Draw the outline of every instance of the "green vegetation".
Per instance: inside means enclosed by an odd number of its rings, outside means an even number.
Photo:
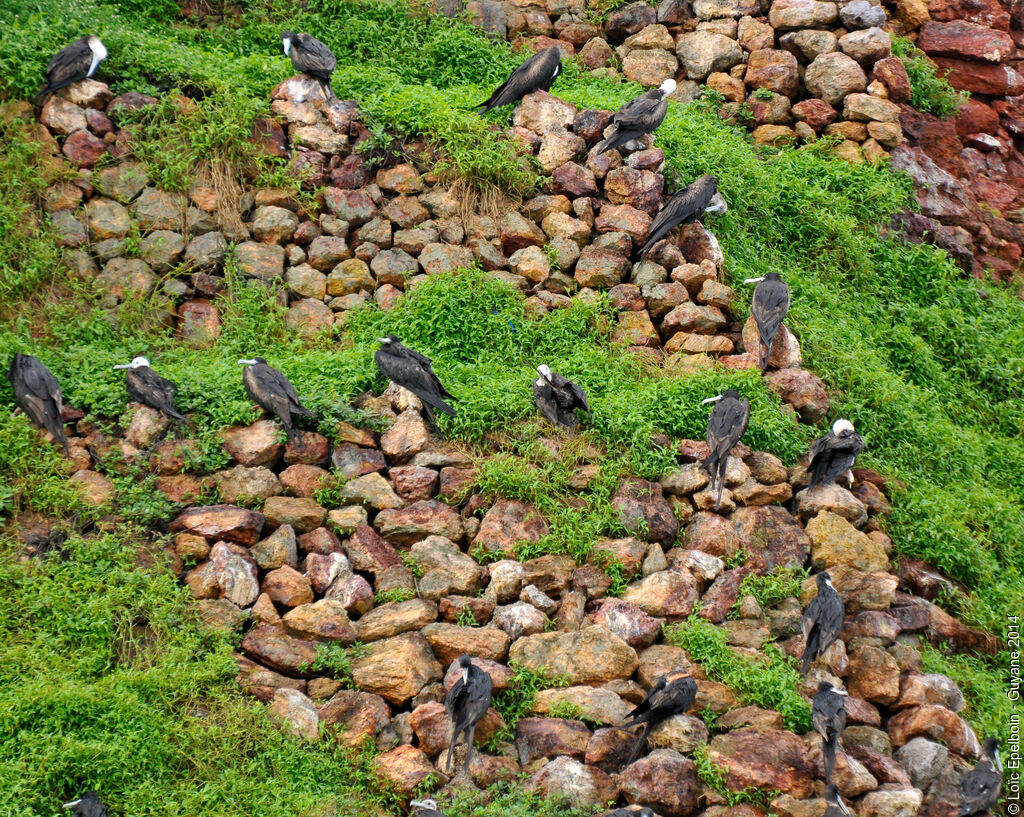
[[[665,628],[665,642],[684,648],[693,660],[701,666],[709,677],[730,687],[744,703],[779,711],[787,729],[800,733],[811,729],[809,704],[799,691],[800,676],[794,661],[786,656],[773,644],[767,644],[763,649],[765,660],[752,660],[741,655],[728,646],[726,632],[694,614],[684,622]]]
[[[583,720],[583,710],[579,705],[567,700],[558,701],[558,702],[549,709],[547,713],[547,717],[572,720]]]
[[[543,670],[534,670],[511,661],[508,666],[513,671],[513,676],[507,688],[495,691],[493,695],[492,704],[502,717],[505,727],[494,734],[488,741],[488,749],[493,751],[500,743],[513,739],[515,729],[520,719],[528,715],[532,710],[536,693],[543,689],[569,686],[568,678],[560,676],[551,676]]]
[[[348,648],[336,642],[328,642],[317,645],[314,661],[307,667],[300,668],[304,671],[311,671],[317,673],[323,673],[341,682],[344,688],[355,688],[351,675],[351,665],[353,659],[357,659],[365,654],[365,647],[357,642]]]
[[[979,737],[996,736],[1005,742],[1010,736],[1010,725],[1014,707],[1007,695],[1011,677],[1011,667],[1008,653],[1003,653],[992,661],[965,654],[958,654],[932,646],[922,639],[920,646],[925,671],[945,675],[954,680],[964,695],[967,705],[960,714],[973,726]]]
[[[892,36],[892,51],[903,63],[910,81],[912,106],[920,110],[944,118],[955,115],[963,102],[971,96],[968,92],[955,90],[946,79],[944,75],[939,75],[937,67],[913,42],[903,37]]]
[[[380,605],[390,603],[400,603],[416,597],[415,591],[403,588],[396,588],[376,593],[374,601],[375,605]]]
[[[730,789],[726,783],[728,770],[714,763],[710,758],[707,745],[701,744],[696,747],[692,754],[698,776],[702,782],[724,798],[728,806],[735,806],[746,803],[768,811],[771,802],[779,795],[780,791],[750,787],[738,791]]]
[[[799,597],[801,581],[809,574],[807,570],[777,570],[779,571],[763,575],[755,574],[747,575],[740,584],[737,601],[730,610],[730,617],[736,617],[740,603],[744,597],[748,595],[753,596],[764,611],[787,598]]]
[[[545,799],[530,791],[525,791],[513,782],[499,782],[485,793],[463,788],[452,789],[454,795],[449,798],[443,798],[439,804],[444,814],[474,815],[472,817],[587,817],[605,809],[582,806],[573,801],[556,798]]]

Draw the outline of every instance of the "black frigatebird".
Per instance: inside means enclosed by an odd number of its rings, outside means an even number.
[[[495,108],[504,106],[520,100],[524,96],[539,90],[548,91],[561,70],[561,51],[556,45],[537,52],[514,70],[507,81],[498,87],[487,101],[479,105],[480,113],[485,113]]]
[[[612,122],[613,132],[595,147],[593,153],[597,155],[609,150],[621,147],[629,149],[638,149],[636,141],[646,134],[653,133],[662,123],[667,113],[668,107],[667,97],[676,90],[676,82],[672,79],[667,79],[657,88],[653,89],[623,105],[614,115]]]
[[[823,571],[816,575],[817,594],[808,605],[802,616],[802,630],[806,643],[802,658],[801,674],[806,675],[811,663],[819,658],[837,639],[841,631],[845,615],[845,609],[841,596],[831,583],[829,574]]]
[[[63,804],[63,809],[73,809],[72,814],[76,817],[106,817],[107,813],[106,808],[95,791],[88,791],[79,799]]]
[[[643,807],[637,811],[626,808],[618,808],[606,814],[605,817],[655,817],[654,812],[648,807]]]
[[[641,259],[645,258],[652,248],[677,226],[691,223],[697,220],[705,213],[718,213],[725,212],[727,208],[724,198],[717,192],[717,179],[709,174],[700,177],[689,185],[675,193],[663,206],[653,221],[647,238],[640,251]]]
[[[644,747],[651,730],[675,715],[686,713],[695,702],[697,691],[697,683],[687,674],[682,674],[670,682],[667,675],[658,678],[645,697],[629,715],[623,727],[628,728],[644,723],[643,730],[626,764],[628,766],[634,762]]]
[[[711,489],[716,491],[716,511],[720,508],[729,454],[742,437],[748,425],[750,414],[750,404],[747,398],[741,398],[736,389],[728,389],[720,395],[702,401],[702,405],[710,403],[717,403],[712,411],[708,421],[706,440],[711,452],[702,465],[712,479]]]
[[[778,331],[789,310],[790,304],[790,294],[788,285],[783,281],[779,273],[771,272],[759,278],[744,279],[744,283],[757,283],[752,297],[752,314],[758,329],[761,347],[759,365],[762,370],[767,369],[772,347]]]
[[[61,389],[55,377],[43,363],[33,356],[20,353],[15,353],[7,374],[13,390],[16,403],[35,425],[46,430],[63,446],[65,453],[69,455],[69,447],[62,419],[63,397]]]
[[[965,774],[961,781],[961,806],[957,817],[979,817],[997,806],[1002,782],[1002,765],[998,754],[999,740],[993,737],[985,738],[982,747],[982,758],[974,769]]]
[[[115,370],[126,370],[125,381],[127,391],[132,400],[156,409],[181,422],[189,422],[187,418],[176,410],[174,404],[175,383],[159,375],[151,368],[150,362],[145,356],[136,356],[129,364],[120,364],[113,366]]]
[[[810,448],[810,460],[808,464],[808,471],[810,476],[809,489],[833,483],[842,475],[846,474],[848,481],[852,484],[852,474],[850,470],[864,447],[864,441],[856,432],[852,423],[844,418],[835,421],[830,431],[813,442]]]
[[[238,363],[245,366],[243,373],[243,383],[248,396],[259,406],[275,415],[280,419],[289,440],[295,447],[304,450],[305,446],[301,433],[296,430],[293,421],[293,416],[313,416],[313,412],[302,405],[294,387],[283,373],[267,364],[265,358],[257,357],[252,359],[240,359]]]
[[[536,404],[542,415],[555,425],[574,431],[579,425],[578,410],[590,415],[590,408],[586,395],[580,387],[560,374],[553,372],[547,365],[541,365],[536,368],[541,377],[535,381],[533,390]]]
[[[833,784],[828,784],[825,789],[826,810],[823,817],[851,817],[851,814],[842,800],[837,787]]]
[[[47,81],[35,97],[36,104],[41,104],[46,97],[60,89],[79,81],[92,77],[100,64],[108,55],[107,50],[99,38],[95,36],[84,36],[68,45],[52,57],[45,70]]]
[[[469,655],[463,655],[458,659],[461,675],[445,696],[445,707],[448,715],[453,724],[453,731],[447,757],[446,768],[451,771],[454,747],[461,733],[464,737],[464,741],[467,749],[465,768],[469,768],[476,726],[487,713],[492,697],[492,680],[488,674],[474,665]]]
[[[846,692],[835,689],[831,683],[823,680],[819,683],[817,692],[812,701],[812,722],[815,729],[823,739],[823,748],[825,783],[831,783],[839,737],[846,724],[846,713],[845,704]]]
[[[282,37],[284,52],[291,60],[294,69],[319,81],[328,99],[334,99],[335,95],[330,81],[337,62],[335,55],[323,42],[309,34],[284,31]]]
[[[432,408],[454,417],[456,412],[444,399],[454,397],[444,387],[433,370],[431,359],[403,345],[397,336],[391,335],[377,340],[382,344],[375,354],[374,359],[381,373],[397,385],[413,393],[422,401],[429,420],[436,425]]]

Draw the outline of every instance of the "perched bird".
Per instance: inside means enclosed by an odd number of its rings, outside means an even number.
[[[417,810],[413,813],[413,817],[444,817],[444,815],[438,808],[436,801],[432,797],[410,801],[409,806]]]
[[[475,729],[480,720],[486,715],[492,699],[492,680],[488,674],[474,665],[469,655],[463,655],[458,659],[461,676],[448,692],[445,698],[445,707],[448,715],[454,726],[447,758],[447,771],[451,770],[454,747],[460,734],[464,735],[464,740],[467,750],[465,769],[469,768],[473,745]]]
[[[997,806],[1001,787],[1003,770],[998,751],[999,743],[998,738],[990,737],[985,739],[982,746],[982,758],[973,770],[965,774],[961,781],[961,807],[957,817],[979,817]]]
[[[107,813],[106,808],[95,791],[88,791],[79,799],[63,804],[63,809],[73,809],[72,814],[76,817],[106,817]]]
[[[337,62],[335,55],[322,41],[308,34],[302,33],[297,34],[291,31],[283,31],[282,38],[284,52],[290,59],[295,70],[308,75],[319,81],[328,99],[334,99],[335,95],[330,81]]]
[[[432,409],[437,409],[451,416],[455,416],[456,412],[444,399],[454,397],[444,387],[432,369],[431,359],[403,345],[397,336],[391,335],[377,340],[382,344],[375,354],[374,359],[381,373],[397,385],[413,393],[422,401],[429,420],[436,425]]]
[[[639,149],[640,145],[636,141],[646,134],[653,133],[662,123],[667,113],[668,107],[667,97],[676,90],[676,82],[672,79],[666,79],[658,88],[653,89],[623,105],[613,116],[612,125],[615,131],[594,148],[594,156],[622,146],[632,150]]]
[[[628,716],[628,720],[623,724],[623,728],[629,728],[644,723],[644,728],[626,764],[628,766],[634,762],[645,745],[650,731],[676,714],[686,713],[695,702],[697,691],[697,683],[687,674],[682,674],[669,683],[667,675],[658,678],[645,697]]]
[[[852,817],[842,800],[837,787],[833,784],[828,784],[825,789],[826,811],[823,817]]]
[[[115,365],[114,370],[126,370],[125,382],[128,393],[132,400],[156,409],[179,421],[188,422],[188,418],[178,412],[174,406],[174,393],[177,387],[175,383],[157,374],[151,367],[149,360],[143,356],[136,356],[130,363]]]
[[[777,333],[788,312],[790,305],[790,295],[789,288],[778,273],[770,272],[764,276],[750,279],[745,279],[744,283],[756,283],[752,301],[752,314],[757,326],[761,345],[759,365],[762,370],[767,368],[773,344]]]
[[[477,106],[481,113],[516,102],[526,95],[539,90],[548,91],[561,70],[561,51],[556,45],[538,52],[526,60],[513,71],[508,80],[497,88],[488,100]]]
[[[664,238],[677,226],[691,223],[697,220],[705,213],[716,213],[723,212],[727,209],[725,201],[717,192],[717,179],[709,174],[700,177],[689,185],[678,191],[664,204],[652,223],[648,237],[640,251],[640,257],[644,258],[655,245]]]
[[[605,817],[654,817],[654,813],[649,807],[643,807],[637,811],[627,808],[618,808],[606,814]]]
[[[589,404],[583,390],[570,380],[559,374],[552,372],[548,366],[541,365],[536,368],[541,377],[534,382],[534,392],[535,402],[539,410],[552,424],[572,430],[578,429],[579,421],[577,410],[590,414]]]
[[[268,365],[265,358],[257,357],[252,359],[240,359],[237,364],[244,365],[243,382],[248,395],[257,405],[279,417],[290,442],[298,448],[304,450],[305,446],[301,433],[297,431],[293,423],[293,415],[313,416],[313,412],[302,405],[294,387],[280,371]]]
[[[831,583],[829,574],[823,570],[816,576],[817,594],[808,605],[802,616],[802,631],[807,643],[802,658],[801,674],[806,675],[811,663],[823,654],[839,636],[845,616],[845,609],[841,596]]]
[[[819,683],[817,692],[812,701],[812,724],[823,739],[823,747],[825,783],[831,783],[839,737],[846,724],[846,713],[845,704],[846,692],[835,689],[831,683],[823,680]]]
[[[91,35],[82,37],[68,45],[52,57],[45,71],[47,81],[35,97],[36,104],[40,104],[49,95],[73,83],[93,77],[100,63],[109,56],[107,50],[99,38]]]
[[[810,448],[810,459],[807,469],[810,475],[809,489],[833,483],[842,475],[846,474],[848,482],[852,484],[852,474],[850,470],[864,447],[864,441],[855,431],[852,423],[844,419],[838,419],[828,433],[814,441]]]
[[[708,421],[706,440],[711,452],[702,465],[711,478],[711,488],[716,491],[716,510],[720,507],[729,453],[741,439],[748,425],[750,413],[750,404],[747,398],[740,399],[739,393],[734,389],[728,389],[720,395],[702,401],[702,405],[714,402],[717,404],[712,411]]]
[[[69,455],[69,447],[62,420],[63,402],[62,392],[56,379],[43,363],[33,356],[16,353],[9,367],[8,378],[13,390],[16,403],[35,425],[46,430],[63,446],[65,453]]]

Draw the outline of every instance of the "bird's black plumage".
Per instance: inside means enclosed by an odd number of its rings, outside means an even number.
[[[837,787],[833,784],[827,784],[825,790],[826,809],[824,817],[851,817],[850,813],[842,800]]]
[[[689,185],[675,193],[663,206],[653,221],[646,241],[641,248],[639,257],[644,258],[656,244],[664,238],[677,226],[698,220],[708,208],[717,191],[717,179],[709,174],[700,177]]]
[[[318,80],[321,84],[328,99],[336,98],[330,82],[337,63],[335,55],[323,42],[309,34],[284,31],[282,35],[286,55],[290,57],[294,69]]]
[[[644,728],[626,764],[628,766],[634,762],[646,744],[647,738],[651,730],[675,715],[686,713],[695,702],[697,691],[697,683],[688,675],[683,675],[671,681],[665,675],[658,678],[645,697],[629,714],[623,726],[628,728],[644,723]]]
[[[546,366],[541,366],[537,368],[541,376],[535,381],[533,389],[536,404],[541,414],[554,425],[574,431],[579,425],[578,410],[590,415],[590,408],[586,395],[580,387],[560,374],[553,372]]]
[[[64,809],[74,809],[71,813],[75,817],[107,817],[107,812],[104,805],[95,791],[87,791],[82,797],[69,803],[64,804]]]
[[[973,770],[965,774],[961,781],[961,807],[957,817],[979,817],[997,807],[1002,781],[1002,768],[998,754],[999,740],[991,737],[984,741],[982,749],[982,758]]]
[[[808,466],[809,478],[809,489],[833,483],[842,475],[851,469],[864,447],[864,441],[848,421],[838,419],[829,432],[812,443],[810,450],[810,460]]]
[[[724,486],[729,454],[742,437],[748,425],[750,413],[750,404],[747,398],[741,398],[735,389],[727,389],[712,411],[708,421],[706,440],[710,450],[710,454],[703,464],[712,481],[711,488],[716,491],[716,509],[720,507],[722,493]]]
[[[614,131],[594,148],[595,155],[626,145],[630,142],[656,130],[662,123],[667,113],[668,107],[667,95],[675,89],[675,82],[669,79],[664,85],[649,91],[625,104],[613,115],[612,126]]]
[[[290,442],[298,448],[304,449],[305,445],[300,432],[294,427],[293,416],[313,416],[313,412],[302,405],[294,387],[282,372],[268,365],[263,357],[258,357],[248,361],[238,361],[246,364],[243,373],[243,383],[248,396],[259,406],[275,415],[280,419]]]
[[[12,387],[16,403],[35,425],[46,430],[63,446],[65,453],[69,455],[69,447],[62,420],[63,402],[63,395],[57,380],[45,365],[35,357],[16,352],[8,369],[8,378]]]
[[[812,722],[815,729],[823,739],[823,747],[825,782],[830,783],[834,767],[836,754],[839,742],[839,737],[846,724],[845,695],[835,690],[832,684],[822,680],[812,701]]]
[[[187,418],[176,410],[174,403],[176,384],[156,373],[151,367],[148,360],[143,357],[138,357],[128,364],[114,368],[126,368],[125,383],[127,392],[133,401],[152,407],[181,422],[188,422]]]
[[[374,359],[382,374],[397,385],[413,393],[422,401],[429,420],[434,423],[433,408],[453,417],[457,413],[445,400],[454,397],[446,390],[433,370],[431,359],[403,345],[397,336],[393,335],[380,339],[382,344],[375,354]]]
[[[802,616],[802,630],[806,643],[802,658],[801,673],[806,675],[811,663],[823,654],[835,641],[840,634],[845,616],[845,609],[841,596],[831,583],[829,574],[823,571],[816,576],[817,594],[808,605]]]
[[[36,104],[40,103],[49,95],[60,89],[94,75],[99,65],[107,55],[106,50],[99,38],[91,35],[82,37],[68,45],[51,58],[45,71],[47,80],[36,96]]]
[[[561,51],[556,45],[537,52],[517,67],[506,82],[496,88],[488,100],[478,106],[481,113],[516,102],[526,95],[539,90],[548,91],[561,70]]]
[[[639,809],[618,808],[606,814],[605,817],[654,817],[654,813],[649,807],[643,807]]]
[[[460,676],[445,697],[445,707],[448,715],[453,724],[453,731],[447,757],[446,769],[451,770],[454,747],[460,735],[463,735],[467,750],[465,769],[469,768],[476,726],[487,713],[492,697],[492,680],[488,674],[474,665],[469,655],[464,655],[459,658]]]
[[[771,272],[765,275],[763,280],[756,285],[752,301],[752,314],[757,326],[761,345],[759,365],[762,370],[767,368],[773,344],[778,331],[789,310],[790,304],[790,295],[789,288],[778,273]]]

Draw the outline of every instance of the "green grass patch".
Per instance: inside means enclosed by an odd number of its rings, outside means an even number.
[[[944,118],[955,115],[964,101],[971,97],[968,91],[956,91],[939,71],[935,63],[931,60],[906,37],[892,36],[892,53],[901,59],[907,72],[911,90],[911,105],[919,110]]]
[[[745,576],[740,585],[737,601],[730,610],[730,618],[736,618],[743,598],[748,595],[753,596],[763,611],[788,598],[799,598],[801,582],[808,574],[808,570],[779,570],[762,575],[754,573]]]
[[[730,807],[742,804],[749,804],[764,810],[768,812],[771,802],[781,793],[777,790],[773,790],[750,787],[737,791],[729,788],[726,782],[728,770],[714,763],[710,758],[707,745],[701,744],[694,748],[692,755],[698,776],[702,782],[722,797]]]
[[[942,674],[954,680],[963,693],[967,704],[964,710],[959,714],[971,724],[980,738],[996,736],[1004,743],[1011,737],[1010,728],[1014,705],[1007,695],[1011,680],[1011,668],[1008,653],[1004,653],[992,661],[965,654],[958,654],[935,647],[922,640],[919,646],[926,672]]]
[[[569,686],[568,678],[560,676],[553,676],[542,670],[534,670],[511,661],[508,666],[514,674],[507,688],[493,692],[492,706],[501,714],[506,728],[497,731],[488,741],[487,750],[494,751],[500,743],[514,739],[517,722],[531,713],[537,692],[543,689]]]

